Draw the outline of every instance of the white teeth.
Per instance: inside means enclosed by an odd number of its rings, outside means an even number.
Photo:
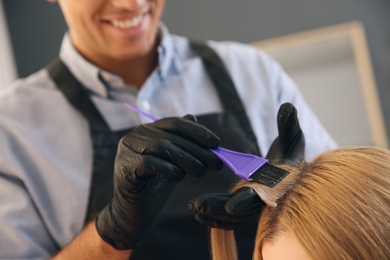
[[[140,23],[142,19],[142,15],[139,15],[139,16],[132,18],[134,19],[120,20],[113,20],[112,23],[115,27],[118,27],[122,29],[126,29],[138,26]]]

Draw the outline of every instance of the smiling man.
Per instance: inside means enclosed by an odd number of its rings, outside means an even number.
[[[83,57],[103,70],[114,74],[121,77],[125,83],[129,83],[138,88],[140,88],[146,79],[157,66],[158,57],[157,50],[157,46],[159,42],[158,33],[158,26],[164,7],[164,1],[158,0],[152,1],[66,1],[59,0],[58,2],[62,10],[69,29],[69,35],[74,47]]]
[[[59,57],[46,67],[28,77],[15,82],[0,94],[0,258],[117,259],[209,259],[208,230],[207,225],[219,224],[222,228],[241,228],[237,231],[241,259],[251,259],[255,229],[246,225],[258,217],[260,211],[254,211],[249,199],[258,197],[250,190],[240,192],[246,203],[234,225],[224,222],[227,213],[223,205],[230,200],[224,194],[238,178],[226,167],[221,170],[222,162],[209,150],[219,145],[242,152],[265,155],[279,133],[275,118],[282,103],[291,102],[297,109],[306,140],[306,154],[308,158],[336,145],[306,104],[294,84],[277,63],[260,50],[244,44],[229,42],[195,42],[181,36],[171,34],[160,20],[164,7],[164,0],[50,0],[60,6],[68,27],[61,46]],[[203,194],[222,194],[211,196],[207,214],[213,217],[213,224],[201,219],[206,225],[199,224],[187,206],[187,202]],[[128,110],[124,102],[140,108],[163,120],[153,122]],[[281,130],[288,132],[292,128],[288,125]],[[283,113],[294,115],[288,108]],[[279,140],[287,148],[290,143]],[[253,203],[261,203],[254,198]]]

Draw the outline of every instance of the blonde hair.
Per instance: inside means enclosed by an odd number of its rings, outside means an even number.
[[[372,147],[344,147],[325,152],[319,155],[310,163],[306,162],[295,168],[287,166],[282,166],[290,171],[289,178],[283,181],[272,189],[256,183],[240,183],[233,190],[246,186],[252,186],[263,200],[264,194],[274,200],[266,201],[267,205],[260,216],[254,251],[254,260],[262,260],[262,248],[265,243],[270,243],[281,234],[288,231],[293,232],[305,250],[308,256],[314,259],[387,259],[390,255],[390,152],[384,149]],[[214,260],[225,259],[237,259],[233,232],[213,229],[211,236]]]

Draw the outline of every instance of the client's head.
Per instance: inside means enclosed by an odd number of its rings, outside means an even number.
[[[266,201],[267,205],[262,212],[258,227],[254,255],[254,260],[291,259],[387,259],[390,255],[390,152],[384,149],[369,147],[346,147],[325,152],[316,157],[312,162],[305,162],[296,168],[288,167],[291,175],[287,185],[277,186],[272,190],[257,183],[241,183],[236,187],[252,186],[263,199],[265,193],[270,198],[273,193],[277,194],[275,201]]]

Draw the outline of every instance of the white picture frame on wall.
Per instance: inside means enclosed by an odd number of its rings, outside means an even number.
[[[279,62],[284,69],[297,84],[306,100],[326,128],[340,146],[355,145],[367,145],[388,148],[388,141],[380,103],[378,96],[363,25],[357,20],[352,22],[321,28],[271,39],[254,42],[252,44],[268,53]]]

